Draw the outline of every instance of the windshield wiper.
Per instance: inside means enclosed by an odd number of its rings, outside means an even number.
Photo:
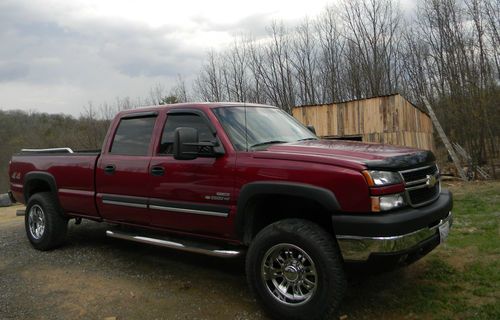
[[[252,147],[250,148],[261,146],[271,144],[286,143],[289,141],[275,140],[270,140],[272,141],[268,141],[255,144],[249,147]]]
[[[305,141],[314,140],[318,140],[318,138],[314,138],[310,137],[312,138],[307,138],[296,140],[299,141]]]

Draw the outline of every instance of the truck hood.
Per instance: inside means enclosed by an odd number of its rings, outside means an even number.
[[[263,151],[255,153],[255,157],[263,158],[304,161],[333,164],[356,169],[377,169],[394,170],[407,169],[424,165],[435,161],[434,155],[429,151],[383,144],[373,143],[364,143],[352,141],[330,140],[311,140],[309,141],[300,141],[289,143],[271,145]]]

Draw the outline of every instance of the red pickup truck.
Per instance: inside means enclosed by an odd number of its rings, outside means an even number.
[[[112,122],[100,152],[74,152],[70,149],[24,150],[13,156],[9,169],[11,197],[27,205],[25,219],[27,237],[35,249],[46,251],[64,243],[69,219],[104,221],[116,226],[106,232],[108,236],[220,257],[246,256],[246,272],[250,289],[273,317],[284,319],[312,319],[328,317],[338,309],[346,287],[344,267],[347,263],[394,265],[411,263],[429,252],[445,239],[452,222],[452,197],[449,191],[441,189],[438,170],[432,152],[385,145],[318,139],[311,128],[306,128],[292,117],[275,107],[240,103],[200,103],[163,106],[120,112]]]

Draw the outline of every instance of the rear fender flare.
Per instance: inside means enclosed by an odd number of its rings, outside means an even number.
[[[42,181],[48,184],[50,190],[49,191],[53,194],[56,199],[58,199],[58,190],[56,182],[54,176],[46,172],[42,172],[34,171],[26,174],[24,178],[23,191],[26,204],[29,199],[29,190],[28,186],[34,181]]]

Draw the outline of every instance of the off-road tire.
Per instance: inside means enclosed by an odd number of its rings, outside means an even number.
[[[25,228],[27,236],[31,244],[35,249],[43,251],[54,249],[62,245],[66,239],[68,223],[68,218],[64,216],[54,196],[48,192],[40,192],[42,193],[37,193],[30,197],[25,212]],[[41,209],[44,221],[44,229],[38,238],[34,236],[30,230],[30,217],[32,210],[35,207]],[[37,214],[41,214],[39,210]]]
[[[260,231],[252,242],[248,251],[246,261],[246,273],[249,286],[252,292],[268,313],[275,319],[334,319],[333,316],[337,313],[339,305],[344,296],[346,285],[346,279],[343,268],[343,262],[336,241],[332,235],[316,224],[306,220],[298,219],[287,219],[271,224]],[[299,248],[308,255],[314,264],[317,276],[316,289],[309,299],[297,305],[282,302],[272,293],[262,276],[263,260],[268,252],[281,244],[292,245],[292,247]]]

